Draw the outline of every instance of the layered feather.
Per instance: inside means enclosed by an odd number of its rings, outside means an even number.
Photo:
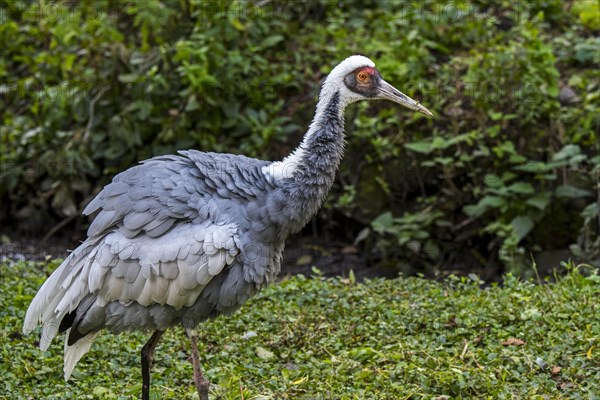
[[[108,234],[91,247],[86,243],[72,253],[38,291],[28,310],[23,329],[26,334],[39,324],[43,325],[40,348],[46,350],[57,333],[61,322],[66,315],[76,310],[87,295],[94,294],[95,299],[87,308],[102,307],[111,302],[126,304],[133,302],[146,307],[156,304],[170,306],[176,310],[192,306],[206,285],[228,265],[232,263],[240,251],[237,245],[237,228],[234,224],[222,225],[205,223],[179,225],[158,238],[144,236],[128,239],[118,229]],[[145,328],[145,322],[135,318],[123,319],[122,330]],[[67,366],[78,360],[90,347],[77,345],[77,357],[65,357],[65,371],[73,368]],[[84,315],[82,329],[86,329],[85,324],[93,325],[94,321],[86,320]],[[83,341],[90,341],[88,336]]]

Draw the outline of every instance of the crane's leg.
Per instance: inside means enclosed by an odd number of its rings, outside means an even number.
[[[204,376],[202,372],[200,363],[199,354],[197,343],[197,332],[194,330],[186,329],[187,334],[191,341],[192,345],[192,359],[194,374],[194,382],[199,395],[200,400],[209,400],[208,396],[210,383]]]
[[[142,400],[149,400],[150,386],[150,371],[152,364],[154,356],[154,351],[164,331],[156,330],[147,342],[143,347],[141,353],[142,378],[143,382],[142,391]]]

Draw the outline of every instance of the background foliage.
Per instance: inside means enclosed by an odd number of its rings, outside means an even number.
[[[279,160],[298,143],[312,116],[320,81],[335,64],[350,54],[361,53],[373,58],[385,78],[411,96],[420,99],[438,118],[428,119],[389,104],[360,104],[347,111],[348,149],[337,183],[314,224],[321,235],[354,243],[370,262],[390,263],[407,272],[489,267],[518,271],[532,253],[567,248],[588,262],[600,262],[600,142],[598,105],[600,101],[600,13],[597,1],[371,1],[247,2],[162,0],[136,1],[0,1],[1,184],[1,222],[29,232],[47,231],[53,222],[76,217],[94,193],[116,173],[145,158],[186,148],[243,154]]]

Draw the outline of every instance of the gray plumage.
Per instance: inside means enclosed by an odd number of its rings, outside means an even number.
[[[69,377],[77,361],[87,351],[99,331],[105,329],[115,332],[130,330],[164,330],[179,323],[191,331],[201,322],[219,315],[232,313],[266,285],[272,282],[279,273],[285,239],[302,228],[318,210],[332,184],[342,156],[344,144],[344,110],[347,104],[366,98],[388,98],[422,112],[418,103],[406,104],[408,97],[373,95],[384,83],[371,61],[361,56],[352,56],[335,68],[324,83],[315,117],[302,143],[295,152],[280,162],[269,162],[235,155],[182,151],[177,155],[154,157],[117,175],[85,208],[84,215],[97,214],[89,228],[87,238],[46,281],[32,302],[25,318],[24,331],[29,332],[42,323],[41,349],[46,350],[57,333],[65,331],[65,380]],[[347,82],[360,70],[373,71],[371,87],[363,90],[359,82]]]

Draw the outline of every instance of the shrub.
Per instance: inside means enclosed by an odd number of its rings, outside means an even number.
[[[595,7],[581,0],[570,10],[557,0],[538,2],[344,2],[316,1],[300,4],[295,2],[157,1],[142,2],[117,1],[32,3],[20,0],[0,5],[0,92],[4,106],[1,111],[0,192],[3,224],[18,222],[21,229],[40,232],[65,217],[75,219],[83,207],[111,176],[143,159],[185,148],[237,153],[278,160],[294,148],[312,117],[320,80],[337,62],[351,53],[363,53],[375,59],[382,74],[409,95],[421,99],[438,117],[431,120],[387,104],[361,104],[347,111],[348,149],[337,183],[315,222],[321,232],[332,232],[360,245],[368,260],[400,265],[408,272],[435,272],[467,265],[472,269],[484,267],[505,268],[518,272],[532,252],[571,247],[580,258],[598,262],[599,102],[600,95],[597,27],[593,22]]]

